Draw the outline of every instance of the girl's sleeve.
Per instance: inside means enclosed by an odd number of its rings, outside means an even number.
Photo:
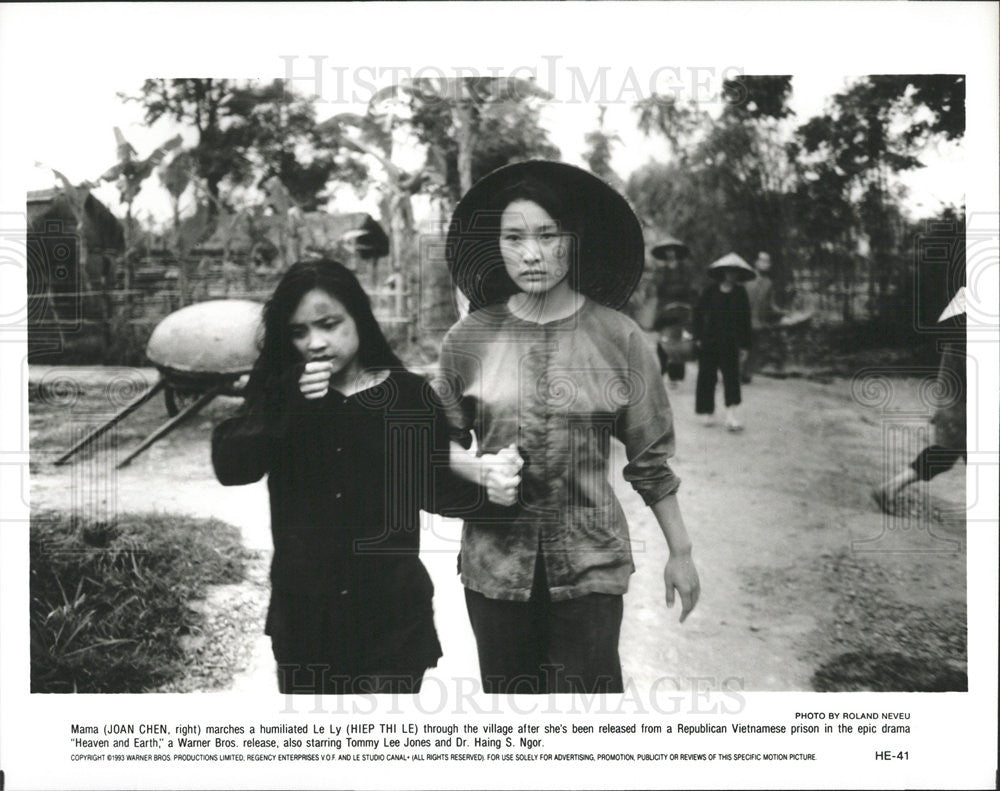
[[[624,388],[630,399],[618,415],[617,436],[624,444],[628,460],[623,472],[624,477],[642,497],[646,505],[650,506],[679,490],[680,480],[670,467],[668,460],[674,454],[675,443],[672,413],[658,363],[652,351],[638,333],[630,333],[628,340],[627,360],[629,380]]]
[[[450,466],[450,443],[454,437],[444,407],[435,390],[429,383],[424,386],[424,398],[433,411],[433,437],[429,455],[426,460],[429,468],[431,483],[428,502],[422,503],[422,510],[456,518],[472,518],[481,519],[506,512],[509,516],[509,510],[489,503],[483,488],[455,474]]]
[[[240,413],[216,426],[212,435],[212,461],[214,470],[219,482],[226,486],[248,484],[260,480],[269,469],[269,462],[271,439],[262,421],[250,410],[243,408]]]
[[[255,387],[244,404],[235,415],[216,426],[212,435],[212,462],[217,479],[225,486],[249,484],[260,480],[270,469],[272,448],[284,435],[287,422],[286,410],[279,410],[274,407],[282,395],[286,397],[291,386],[289,382],[298,372],[290,370],[271,386],[259,390]]]

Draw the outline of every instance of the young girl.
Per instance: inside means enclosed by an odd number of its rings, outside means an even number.
[[[751,326],[749,301],[745,288],[740,284],[756,277],[756,272],[736,253],[730,253],[709,265],[707,273],[713,281],[703,291],[695,307],[693,322],[693,333],[698,353],[698,370],[696,386],[696,414],[701,415],[705,425],[712,425],[714,419],[717,372],[722,371],[726,412],[726,427],[731,431],[740,431],[743,427],[737,411],[741,402],[740,365],[748,355],[751,342]]]
[[[463,529],[460,568],[486,692],[621,692],[623,685],[618,646],[624,595],[633,567],[625,515],[607,479],[611,437],[623,441],[629,461],[623,473],[653,510],[671,551],[664,574],[668,607],[680,592],[683,621],[698,601],[699,583],[676,495],[679,482],[667,464],[674,443],[671,411],[655,357],[638,325],[617,310],[625,304],[643,269],[643,244],[640,226],[625,200],[596,177],[568,164],[534,161],[503,167],[475,184],[456,209],[448,237],[449,264],[456,284],[469,299],[473,311],[448,332],[440,358],[440,391],[453,428],[455,468],[475,472],[477,460],[499,482],[506,475],[518,502],[503,519],[467,519]],[[479,451],[468,450],[474,432]]]
[[[438,399],[423,379],[405,370],[387,342],[372,313],[367,296],[349,270],[333,260],[296,262],[285,274],[265,308],[263,348],[246,388],[246,402],[238,415],[220,424],[213,433],[212,458],[217,477],[223,485],[248,484],[268,474],[274,554],[271,573],[272,591],[266,626],[278,665],[279,690],[284,693],[418,692],[425,669],[434,666],[442,653],[433,623],[431,579],[419,559],[419,510],[461,510],[476,503],[480,491],[448,473],[448,436]]]

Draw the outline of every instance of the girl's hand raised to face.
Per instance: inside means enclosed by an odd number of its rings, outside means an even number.
[[[327,360],[307,362],[299,381],[300,392],[307,399],[316,399],[323,398],[328,392],[330,379],[333,371],[333,364]]]

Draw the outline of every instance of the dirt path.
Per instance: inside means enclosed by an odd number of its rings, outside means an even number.
[[[893,380],[890,402],[852,395],[850,381],[820,382],[758,378],[745,390],[746,430],[739,435],[697,424],[693,412],[693,380],[671,393],[679,446],[674,467],[683,480],[680,497],[702,579],[703,599],[683,627],[677,623],[679,607],[669,612],[663,602],[662,570],[667,550],[650,511],[624,483],[615,484],[631,524],[637,570],[627,597],[621,651],[625,673],[639,689],[665,683],[683,688],[737,685],[746,690],[801,690],[813,688],[818,668],[847,676],[867,662],[859,688],[885,674],[888,655],[895,672],[908,673],[906,662],[942,668],[956,678],[965,670],[965,542],[960,513],[965,481],[964,466],[946,473],[910,497],[910,517],[885,517],[869,502],[868,491],[883,474],[884,459],[907,460],[921,445],[926,408],[920,406],[917,380]],[[241,527],[248,547],[270,552],[266,486],[223,488],[214,481],[207,449],[211,426],[236,405],[221,400],[196,419],[156,445],[127,468],[115,473],[101,453],[61,469],[43,462],[69,443],[65,416],[48,403],[32,403],[32,507],[114,508],[121,512],[154,509],[216,517]],[[475,651],[455,570],[459,523],[434,517],[426,519],[421,553],[436,585],[435,614],[446,656],[432,675],[443,680],[476,676]],[[273,690],[273,667],[260,620],[242,638],[252,645],[233,685],[242,691]],[[119,439],[128,446],[165,416],[161,402],[153,401]],[[81,377],[91,387],[108,377],[99,369]],[[904,426],[905,443],[889,429]],[[34,382],[52,373],[32,369]],[[625,462],[619,447],[616,468]]]
[[[844,601],[852,592],[840,568],[830,568],[834,559],[851,558],[863,569],[880,568],[892,575],[882,590],[854,593],[888,595],[918,606],[927,605],[927,585],[964,604],[965,592],[964,534],[958,553],[931,534],[931,526],[888,518],[874,509],[867,495],[882,473],[884,422],[876,412],[853,401],[847,381],[825,385],[799,380],[782,381],[758,377],[744,392],[747,428],[741,435],[699,425],[693,415],[693,383],[687,383],[673,396],[679,448],[675,466],[682,479],[682,509],[695,541],[704,592],[697,614],[680,628],[673,616],[663,620],[659,575],[665,555],[655,524],[633,495],[627,500],[636,538],[648,540],[649,558],[638,557],[622,650],[628,668],[636,679],[652,680],[668,668],[681,677],[739,678],[747,690],[809,689],[816,668],[840,649],[831,632]],[[964,468],[936,480],[933,487],[958,499],[964,491]],[[900,409],[915,410],[911,383],[899,382]],[[642,651],[648,632],[667,632],[660,648]]]

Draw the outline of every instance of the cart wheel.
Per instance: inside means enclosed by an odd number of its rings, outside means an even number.
[[[170,417],[175,417],[183,409],[196,399],[198,394],[176,389],[168,383],[164,389],[164,398],[167,412]]]

